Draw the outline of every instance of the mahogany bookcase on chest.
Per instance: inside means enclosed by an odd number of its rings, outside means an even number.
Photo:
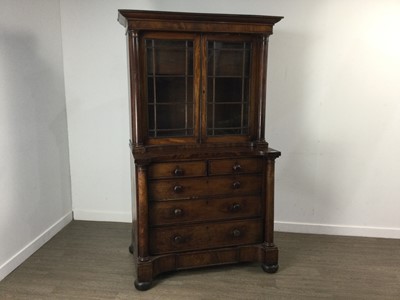
[[[274,221],[274,163],[280,152],[269,148],[265,138],[266,85],[268,40],[274,26],[282,17],[266,16],[184,13],[129,10],[119,10],[118,20],[126,29],[130,88],[131,144],[135,172],[136,188],[133,204],[133,222],[131,251],[135,256],[136,276],[135,287],[140,290],[149,289],[156,275],[167,271],[243,262],[260,262],[264,271],[272,273],[278,270],[278,250],[273,239]]]

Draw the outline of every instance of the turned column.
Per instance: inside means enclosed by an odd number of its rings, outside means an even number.
[[[259,50],[258,58],[259,72],[258,76],[259,76],[260,83],[258,87],[258,120],[257,129],[258,127],[257,138],[257,143],[259,147],[268,148],[268,144],[265,139],[265,125],[266,103],[267,67],[268,47],[268,39],[269,35],[264,35],[260,38],[259,43],[260,43]]]
[[[127,33],[128,60],[129,70],[130,92],[131,128],[132,146],[136,149],[143,149],[143,134],[141,130],[140,124],[143,124],[142,115],[142,107],[141,94],[140,71],[140,48],[139,44],[140,40],[138,31],[132,30],[128,30]]]
[[[137,215],[137,226],[136,230],[138,247],[138,261],[144,262],[149,260],[149,249],[148,226],[148,195],[147,172],[147,164],[136,164],[136,175],[137,195],[136,199]]]
[[[274,247],[274,189],[274,184],[275,162],[275,158],[268,158],[266,162],[266,192],[265,215],[266,219],[265,226],[265,233],[264,240],[267,247]]]

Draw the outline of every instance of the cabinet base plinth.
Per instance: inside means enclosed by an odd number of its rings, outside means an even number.
[[[174,253],[155,256],[150,256],[148,261],[144,262],[136,260],[137,273],[138,275],[134,286],[139,290],[143,291],[151,288],[152,280],[159,274],[166,272],[205,267],[241,263],[257,262],[262,264],[263,270],[268,273],[275,273],[278,269],[278,247],[265,247],[264,244],[251,245],[229,248],[225,248],[210,250]]]

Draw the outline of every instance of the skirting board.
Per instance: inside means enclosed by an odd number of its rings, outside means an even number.
[[[365,226],[332,225],[330,224],[303,223],[293,222],[288,222],[276,221],[274,226],[276,231],[289,232],[295,233],[318,234],[334,235],[351,236],[370,237],[377,238],[391,238],[400,239],[400,228],[375,227]]]
[[[71,211],[52,225],[46,230],[41,234],[2,265],[0,267],[0,281],[3,279],[34,253],[68,224],[72,221],[72,212]]]
[[[128,223],[132,222],[132,216],[130,212],[113,212],[103,211],[75,210],[74,208],[73,212],[73,216],[74,220],[89,221],[94,221],[117,222]]]
[[[400,239],[400,228],[373,227],[369,226],[355,226],[339,225],[325,224],[307,223],[293,222],[275,221],[275,230],[277,231],[298,233],[321,234],[351,236],[370,237],[383,238],[393,238]],[[131,223],[131,212],[117,212],[97,211],[75,210],[74,209],[73,214],[75,220],[96,221],[116,222]]]

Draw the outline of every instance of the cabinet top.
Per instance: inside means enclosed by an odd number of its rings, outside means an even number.
[[[213,32],[262,33],[267,33],[271,34],[273,25],[281,20],[284,17],[276,16],[246,15],[230,14],[189,13],[180,12],[158,11],[129,10],[119,10],[118,19],[119,23],[129,30],[149,30],[172,31],[187,31],[198,32],[202,31]]]

